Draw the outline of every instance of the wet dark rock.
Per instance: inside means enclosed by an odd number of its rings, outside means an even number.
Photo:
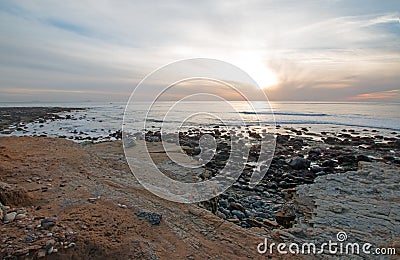
[[[357,160],[356,156],[352,155],[342,155],[338,157],[337,156],[338,163],[341,164],[351,164],[357,162]]]
[[[357,161],[361,161],[370,162],[372,161],[371,158],[365,155],[357,155]]]
[[[48,229],[54,226],[55,226],[56,222],[56,220],[52,218],[44,218],[46,219],[42,219],[41,222],[41,227],[46,228],[44,229]]]
[[[334,161],[330,159],[326,160],[322,162],[321,166],[325,167],[332,168],[337,166],[337,163]]]
[[[244,206],[239,203],[233,202],[232,201],[229,205],[230,209],[233,210],[238,210],[244,213],[246,212],[246,210]]]
[[[301,157],[295,157],[289,161],[289,164],[292,168],[297,170],[306,169],[310,166],[310,161]]]
[[[310,149],[308,153],[310,157],[319,157],[322,153],[321,149],[317,148],[313,148],[315,149]]]
[[[162,217],[162,215],[157,213],[147,212],[143,211],[139,211],[141,212],[136,213],[137,216],[143,218],[144,218],[150,223],[153,225],[159,225],[161,221]]]
[[[227,200],[223,199],[219,200],[219,205],[224,208],[228,208],[229,205]]]
[[[396,159],[392,156],[388,155],[384,156],[383,155],[383,159],[387,161],[393,161]]]
[[[287,188],[289,186],[287,182],[285,181],[280,181],[278,184],[279,187],[283,188]]]
[[[231,213],[232,211],[232,215],[236,216],[237,218],[241,220],[245,218],[245,215],[242,211],[238,210],[232,210]]]
[[[333,137],[326,137],[325,139],[324,137],[324,142],[328,144],[335,145],[341,144],[341,140],[339,138]],[[321,133],[322,135],[322,132]]]
[[[323,171],[323,168],[318,165],[313,165],[310,167],[310,171],[314,173],[317,173]]]

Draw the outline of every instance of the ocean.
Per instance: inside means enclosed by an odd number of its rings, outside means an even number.
[[[304,127],[313,132],[338,132],[344,129],[353,129],[359,133],[374,131],[386,136],[394,136],[400,134],[400,103],[348,102],[273,102],[268,103],[254,102],[250,104],[243,102],[216,102],[198,101],[186,103],[164,102],[153,104],[149,112],[150,103],[144,102],[130,105],[129,114],[125,118],[125,128],[133,132],[152,129],[161,129],[168,131],[182,130],[186,128],[210,128],[215,126],[240,127],[248,126],[255,128],[280,129],[279,132],[284,132],[291,128],[299,129]],[[66,112],[59,114],[65,117],[68,113],[73,118],[52,121],[48,120],[44,123],[35,122],[27,124],[24,131],[15,131],[8,135],[19,136],[23,135],[72,136],[77,134],[98,137],[104,136],[121,129],[126,103],[99,103],[87,102],[85,103],[0,103],[0,106],[17,107],[21,106],[28,107],[39,106],[46,107],[50,106],[67,107],[82,107],[87,109],[74,112]]]

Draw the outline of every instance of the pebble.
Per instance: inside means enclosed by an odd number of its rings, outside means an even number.
[[[310,166],[310,161],[301,157],[295,157],[289,161],[289,164],[292,168],[297,170],[306,169]]]
[[[26,218],[28,216],[26,214],[20,213],[21,214],[17,214],[15,218],[15,220],[18,220]]]
[[[16,212],[12,212],[7,214],[4,216],[4,222],[6,222],[6,223],[14,221],[16,217],[17,213]]]
[[[55,226],[56,220],[52,218],[44,218],[46,219],[42,219],[41,222],[41,227],[42,227],[46,229],[50,228],[51,227]]]
[[[236,224],[240,223],[240,220],[235,218],[231,218],[226,220],[229,220],[227,221],[234,223],[238,223]]]
[[[232,215],[239,217],[237,218],[241,220],[245,218],[245,215],[242,211],[238,210],[232,210],[231,213],[232,211]]]
[[[68,248],[74,247],[76,245],[73,241],[72,243],[69,243],[67,247]]]
[[[128,207],[124,204],[119,204],[118,202],[118,206],[121,208],[125,209]]]

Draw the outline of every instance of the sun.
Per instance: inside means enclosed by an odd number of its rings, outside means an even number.
[[[267,88],[276,85],[278,82],[277,75],[269,68],[261,61],[263,60],[251,56],[241,57],[235,60],[235,64],[251,76],[257,84],[259,88],[264,89],[262,88]]]

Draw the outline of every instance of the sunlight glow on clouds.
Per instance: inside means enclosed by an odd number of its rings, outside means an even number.
[[[57,2],[48,0],[38,1],[0,1],[0,101],[31,101],[33,93],[41,93],[40,99],[51,101],[62,101],[67,98],[63,93],[75,93],[69,101],[90,99],[110,101],[125,100],[135,86],[144,76],[160,66],[181,59],[199,57],[214,58],[233,63],[249,73],[273,100],[364,100],[362,95],[370,93],[387,93],[374,99],[400,100],[396,94],[400,87],[400,3],[396,1],[313,1],[207,1],[195,2],[175,1],[150,3],[146,1],[79,1]]]

